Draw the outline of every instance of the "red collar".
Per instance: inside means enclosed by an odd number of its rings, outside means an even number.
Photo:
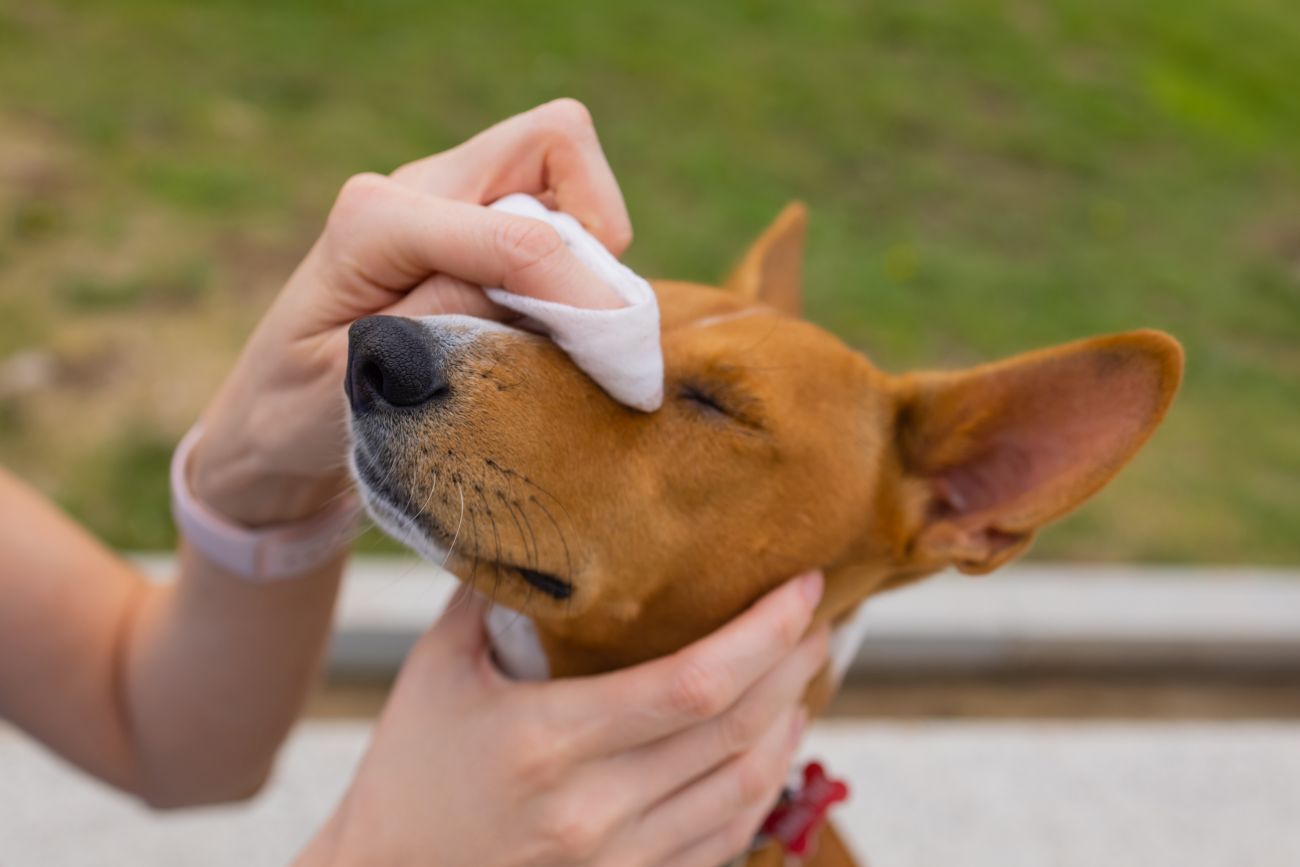
[[[818,833],[825,822],[829,811],[834,804],[848,800],[849,791],[845,782],[829,778],[820,762],[809,762],[802,770],[802,783],[798,788],[787,790],[762,825],[760,842],[764,839],[776,840],[787,854],[787,864],[793,858],[797,863],[812,855],[815,850]]]

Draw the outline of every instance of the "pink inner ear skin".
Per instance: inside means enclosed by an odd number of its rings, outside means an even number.
[[[1162,419],[1177,389],[1182,367],[1182,351],[1173,339],[1158,332],[1140,331],[1077,342],[961,372],[912,374],[899,380],[898,431],[900,457],[909,476],[926,482],[931,496],[908,548],[913,559],[928,566],[950,564],[975,575],[991,571],[1026,550],[1038,527],[1069,512],[1106,483],[1135,453]]]
[[[1163,414],[1177,381],[1177,367],[1145,344],[1148,338],[1140,332],[1132,341],[1102,337],[1099,345],[1079,344],[1067,350],[1004,363],[949,379],[931,399],[930,435],[921,439],[933,447],[932,457],[942,456],[931,474],[936,499],[930,519],[959,518],[967,525],[977,516],[990,524],[989,529],[1024,530],[1063,514],[1102,485],[1136,451]],[[1180,363],[1175,347],[1171,360]]]
[[[1035,486],[1033,453],[1008,444],[1000,446],[996,445],[984,454],[939,476],[935,481],[936,496],[942,505],[942,517],[977,513],[1014,499],[1017,495]]]

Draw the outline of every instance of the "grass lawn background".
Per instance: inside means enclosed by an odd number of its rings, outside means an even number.
[[[247,332],[314,235],[339,185],[351,172],[381,169],[450,146],[497,119],[558,95],[577,96],[591,107],[638,229],[629,263],[649,274],[713,281],[788,198],[803,198],[813,209],[808,275],[811,317],[867,351],[885,369],[964,364],[1094,333],[1154,325],[1178,335],[1190,354],[1186,387],[1164,429],[1114,486],[1039,541],[1035,556],[1087,560],[1300,562],[1300,4],[1285,0],[1063,0],[1059,2],[658,2],[654,3],[4,2],[0,7],[0,461],[44,489],[115,544],[134,548],[170,545],[165,476],[170,447],[211,393]]]

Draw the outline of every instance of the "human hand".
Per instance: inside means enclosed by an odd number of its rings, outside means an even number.
[[[553,229],[543,223],[490,210],[482,206],[510,193],[525,191],[573,215],[615,254],[622,254],[632,236],[622,197],[585,108],[573,100],[558,100],[507,120],[455,148],[399,168],[390,176],[356,175],[343,186],[322,233],[248,341],[236,365],[204,415],[204,436],[191,459],[190,480],[196,495],[210,507],[242,524],[257,526],[308,517],[346,489],[346,422],[341,386],[347,355],[347,328],[355,319],[372,314],[417,316],[448,312],[503,319],[509,314],[489,302],[480,287],[486,285],[586,308],[622,307],[623,301],[576,260]]]
[[[339,808],[298,862],[299,867],[433,864],[443,867],[653,867],[716,867],[745,850],[778,794],[804,723],[799,697],[827,659],[827,636],[824,628],[804,636],[823,586],[815,572],[782,586],[718,632],[671,656],[605,676],[537,683],[507,681],[491,662],[484,623],[485,602],[464,590],[412,651],[377,726],[371,746]]]

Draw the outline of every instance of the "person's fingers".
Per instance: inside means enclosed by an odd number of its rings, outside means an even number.
[[[440,618],[421,640],[429,639],[437,644],[439,652],[451,651],[463,654],[480,654],[485,652],[488,645],[488,632],[485,619],[491,604],[485,597],[466,586],[460,585],[449,601]]]
[[[739,817],[753,815],[772,805],[785,781],[790,763],[804,724],[803,710],[799,709],[785,712],[768,729],[751,750],[738,756],[713,772],[666,798],[647,811],[635,833],[640,845],[668,855],[675,849],[691,848],[692,844],[716,837]],[[739,845],[733,856],[746,841],[728,840],[729,845]],[[674,858],[665,863],[682,863]]]
[[[822,590],[822,575],[812,572],[793,580],[765,596],[750,609],[713,634],[668,657],[606,675],[557,682],[546,692],[551,703],[547,717],[561,721],[586,754],[616,753],[651,742],[683,729],[710,720],[728,710],[756,681],[779,664],[799,642],[809,624]]]
[[[324,254],[339,270],[339,277],[348,282],[375,285],[394,293],[405,292],[435,273],[444,273],[476,285],[501,287],[516,294],[593,309],[609,309],[626,306],[622,298],[578,261],[555,230],[543,222],[422,194],[381,175],[358,175],[346,183],[331,214],[324,237]]]
[[[757,806],[746,811],[716,832],[693,842],[661,861],[657,867],[714,867],[719,864],[728,864],[749,850],[769,811],[769,806]]]
[[[493,303],[479,286],[446,274],[436,274],[423,281],[382,312],[388,315],[412,317],[447,314],[459,314],[499,321],[507,321],[518,318],[519,314]]]
[[[777,718],[788,712],[802,696],[810,679],[825,665],[828,642],[828,632],[823,628],[806,637],[791,655],[764,676],[728,711],[708,722],[624,754],[614,759],[617,767],[626,768],[627,778],[641,780],[634,793],[638,804],[653,803],[690,780],[696,778],[755,745]]]
[[[484,205],[516,191],[536,195],[550,206],[571,214],[617,256],[623,252],[631,242],[631,224],[620,189],[602,149],[588,110],[573,99],[558,99],[501,122],[450,151],[407,164],[392,173],[394,179],[430,194]]]
[[[411,708],[427,707],[423,704],[446,688],[454,688],[464,697],[495,682],[488,646],[488,638],[485,621],[488,604],[481,595],[461,586],[452,597],[439,619],[417,639],[406,658],[385,706],[384,719],[412,721]]]

